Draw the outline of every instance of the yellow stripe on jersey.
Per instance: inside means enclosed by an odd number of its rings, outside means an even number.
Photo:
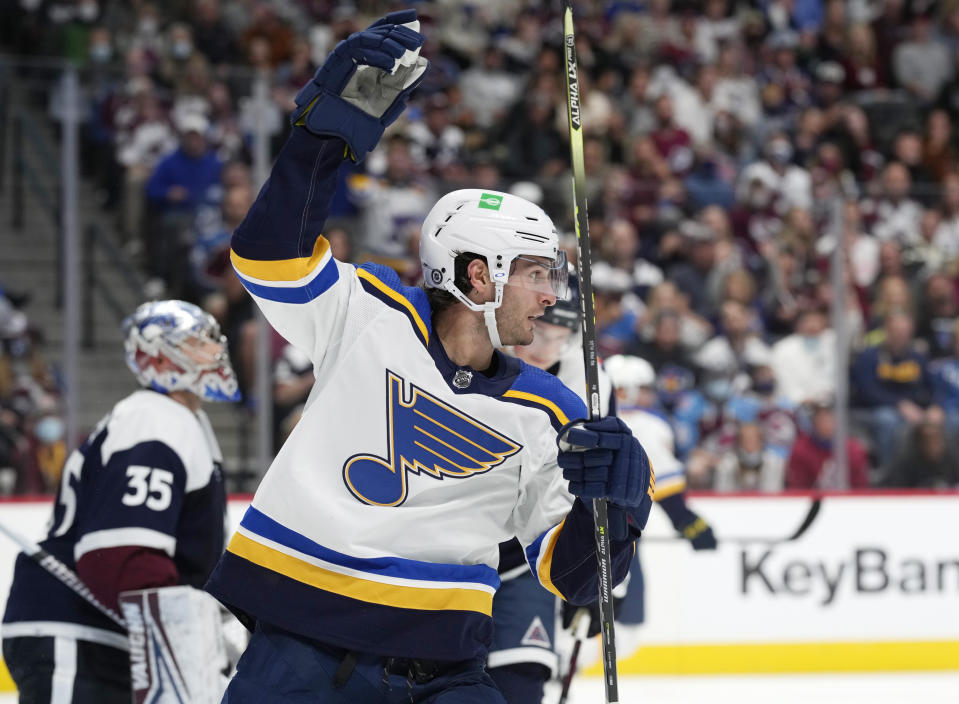
[[[563,411],[557,405],[548,399],[528,392],[511,389],[503,393],[503,397],[510,398],[515,398],[539,404],[549,409],[557,418],[561,425],[565,425],[570,421]]]
[[[367,281],[388,297],[406,308],[420,331],[427,344],[429,340],[429,335],[427,327],[413,304],[407,299],[381,281],[375,276],[365,269],[357,267],[356,272],[359,277]]]
[[[403,586],[364,579],[335,572],[307,562],[259,543],[237,532],[232,538],[228,547],[228,551],[255,564],[310,586],[343,596],[367,602],[393,607],[433,611],[452,610],[469,610],[491,615],[493,594],[483,590],[463,588],[434,588]]]
[[[318,236],[311,256],[281,260],[251,260],[240,256],[235,251],[231,250],[231,260],[234,266],[240,273],[253,278],[265,281],[282,281],[287,282],[299,280],[311,274],[329,251],[330,245],[324,236]]]
[[[556,544],[559,536],[565,523],[565,518],[552,533],[543,548],[537,571],[538,578],[541,584],[548,590],[565,601],[565,598],[553,584],[551,578],[551,567],[552,559]]]
[[[687,485],[685,479],[681,479],[678,481],[664,483],[657,489],[654,479],[651,488],[653,495],[653,499],[658,502],[664,499],[682,492],[686,489]]]

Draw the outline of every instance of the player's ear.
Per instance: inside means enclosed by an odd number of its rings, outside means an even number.
[[[491,296],[493,291],[493,284],[491,280],[487,263],[483,259],[477,258],[471,261],[467,267],[467,275],[469,283],[472,288],[470,294],[470,298],[477,302],[491,300]]]

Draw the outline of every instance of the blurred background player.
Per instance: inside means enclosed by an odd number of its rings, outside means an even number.
[[[525,704],[542,701],[546,682],[559,673],[555,630],[557,602],[555,595],[543,588],[529,570],[520,545],[516,540],[501,545],[499,571],[501,583],[493,602],[494,634],[487,669],[509,704]],[[585,401],[586,381],[582,351],[580,290],[577,276],[570,265],[568,300],[559,300],[534,322],[534,336],[531,345],[510,347],[509,352],[527,363],[553,374]],[[600,368],[601,416],[609,415],[610,385],[605,374]]]
[[[194,305],[175,300],[145,303],[124,321],[126,361],[142,388],[118,402],[65,464],[48,534],[41,547],[74,570],[101,603],[118,611],[118,594],[130,590],[179,585],[202,586],[224,548],[226,499],[222,476],[220,449],[202,405],[204,401],[236,401],[237,385],[226,351],[226,341],[212,317]],[[3,656],[24,703],[71,702],[78,704],[128,704],[132,697],[127,633],[29,558],[19,554],[3,621]]]
[[[642,442],[656,471],[656,488],[654,500],[666,513],[677,532],[690,543],[694,550],[716,550],[717,540],[707,522],[688,506],[685,499],[686,482],[684,465],[675,455],[675,446],[672,428],[658,409],[655,370],[645,359],[627,355],[616,355],[604,361],[604,366],[615,391],[616,413]],[[644,621],[644,585],[638,550],[631,566],[625,597],[617,602],[616,613],[617,656],[626,659],[638,646],[637,629]]]

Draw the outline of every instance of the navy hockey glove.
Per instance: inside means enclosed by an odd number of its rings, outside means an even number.
[[[418,54],[426,38],[416,30],[419,26],[415,10],[404,10],[389,14],[362,31],[353,34],[338,44],[310,82],[301,89],[295,98],[296,108],[291,114],[291,124],[301,125],[314,134],[341,138],[348,144],[353,160],[358,161],[376,146],[385,129],[403,112],[410,94],[422,79],[429,62]]]
[[[689,540],[694,550],[714,550],[718,547],[718,542],[710,526],[701,517],[697,517],[694,521],[681,529],[683,537]]]
[[[610,535],[615,541],[629,538],[629,524],[641,530],[645,527],[652,503],[650,488],[653,478],[652,469],[647,454],[626,424],[616,417],[610,416],[594,421],[576,421],[569,423],[561,429],[557,439],[560,449],[557,460],[569,485],[569,492],[585,500],[605,497],[609,502]]]

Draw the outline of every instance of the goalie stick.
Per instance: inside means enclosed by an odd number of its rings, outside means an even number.
[[[600,418],[600,403],[593,292],[590,271],[590,250],[585,183],[584,151],[572,5],[570,0],[566,0],[564,19],[564,34],[568,119],[569,126],[574,204],[574,219],[578,250],[579,274],[581,290],[583,353],[585,366],[589,419]],[[618,702],[618,677],[616,667],[614,621],[611,578],[612,572],[609,533],[608,504],[605,499],[594,499],[593,504],[599,590],[599,602],[606,702],[612,704]]]
[[[0,531],[21,547],[23,553],[86,601],[112,620],[116,624],[126,629],[126,624],[123,618],[115,611],[98,600],[76,573],[61,561],[38,545],[17,533],[0,522]]]

